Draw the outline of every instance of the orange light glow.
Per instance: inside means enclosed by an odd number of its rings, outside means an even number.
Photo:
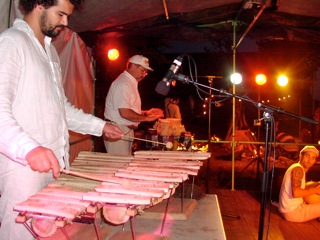
[[[286,86],[288,83],[288,78],[284,75],[282,75],[278,77],[277,82],[280,86]]]
[[[259,85],[264,85],[265,84],[267,80],[266,81],[266,76],[263,74],[258,74],[255,79],[256,83]]]
[[[114,61],[118,59],[119,57],[119,52],[118,50],[114,48],[115,49],[110,49],[108,52],[108,58],[110,61]]]

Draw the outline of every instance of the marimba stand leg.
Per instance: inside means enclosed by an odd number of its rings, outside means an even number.
[[[183,211],[183,207],[184,207],[183,203],[184,195],[184,185],[185,187],[184,182],[182,182],[181,198],[181,214]]]
[[[193,194],[195,181],[195,177],[193,175],[192,180],[192,184],[191,188],[190,199],[193,199]]]
[[[29,226],[29,225],[26,220],[23,224],[27,229],[33,236],[36,240],[39,240],[39,236],[34,232],[31,226]]]
[[[96,232],[97,240],[100,240],[101,238],[98,223],[96,215],[94,215],[94,224],[93,222],[95,231]]]
[[[19,213],[16,219],[17,224],[18,223],[22,223],[24,226],[36,240],[40,240],[40,237],[34,229],[32,225],[32,220],[33,220],[32,216],[31,219],[29,215],[27,212],[23,212]]]
[[[167,199],[165,211],[164,216],[162,222],[161,230],[160,235],[161,236],[163,235],[164,223],[165,225],[166,218],[168,211],[168,209],[171,197],[172,197],[173,188],[171,188],[170,193],[170,195]]]
[[[23,222],[23,224],[27,229],[33,236],[36,240],[40,240],[40,236],[35,232],[31,226],[30,227],[28,223],[27,221],[27,220]],[[66,239],[67,240],[71,240],[70,236],[68,235],[67,231],[66,231],[64,226],[60,226],[62,227],[57,228],[61,230]]]
[[[130,225],[131,235],[133,240],[136,240],[136,227],[135,216],[130,216]],[[122,228],[123,233],[125,230],[125,226],[123,223]]]
[[[130,225],[132,237],[133,240],[137,239],[136,238],[136,231],[135,220],[135,216],[131,217],[130,218]]]
[[[61,227],[60,229],[66,238],[67,240],[71,240],[67,232],[64,227]]]

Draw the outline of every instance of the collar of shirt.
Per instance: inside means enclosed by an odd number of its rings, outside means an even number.
[[[133,84],[138,85],[138,81],[127,71],[125,69],[124,73],[128,78],[129,79],[133,82],[131,83],[135,83]]]
[[[16,18],[14,22],[14,26],[18,29],[25,32],[34,37],[35,37],[34,31],[33,30],[29,25],[28,23],[21,19]],[[51,44],[52,39],[51,37],[45,36],[45,43],[49,45]]]

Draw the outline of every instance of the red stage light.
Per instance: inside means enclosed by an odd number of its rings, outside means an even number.
[[[115,49],[112,49],[108,50],[108,58],[110,61],[114,61],[118,59],[119,57],[119,52],[118,50],[114,48]]]
[[[258,74],[255,79],[256,83],[259,85],[264,85],[265,84],[267,80],[266,81],[266,76],[263,74]]]

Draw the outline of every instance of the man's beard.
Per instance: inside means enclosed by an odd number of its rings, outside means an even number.
[[[60,31],[61,30],[66,26],[62,25],[58,25],[54,27],[48,22],[47,14],[45,10],[41,16],[40,21],[40,26],[42,33],[46,36],[53,38],[59,35]],[[57,28],[60,28],[60,30],[57,30]]]
[[[46,36],[53,38],[59,35],[60,31],[61,30],[55,30],[59,27],[60,27],[62,31],[62,27],[63,28],[66,26],[59,25],[57,26],[52,29],[47,29],[47,31],[43,32]]]

